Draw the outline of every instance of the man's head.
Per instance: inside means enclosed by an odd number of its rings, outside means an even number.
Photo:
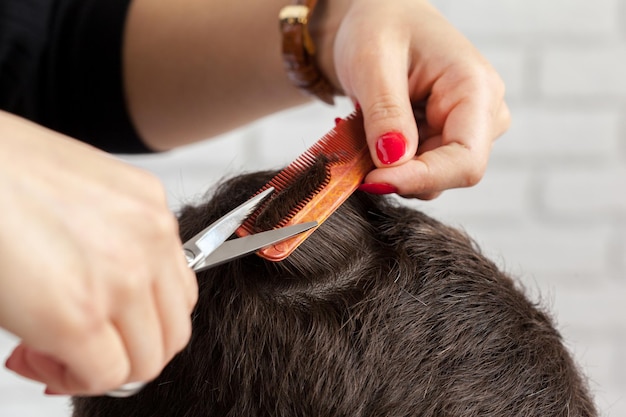
[[[76,398],[74,417],[175,416],[447,416],[593,416],[597,415],[584,382],[548,315],[530,301],[509,277],[488,260],[464,234],[414,210],[393,204],[384,198],[357,192],[287,259],[275,264],[253,255],[198,273],[200,297],[193,316],[193,336],[187,348],[173,359],[160,376],[137,395],[128,399]],[[223,184],[206,204],[184,208],[179,217],[181,237],[186,240],[250,196],[271,177],[271,172],[240,176]]]

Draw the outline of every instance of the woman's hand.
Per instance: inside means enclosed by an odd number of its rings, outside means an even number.
[[[189,340],[191,329],[190,315],[197,298],[197,286],[193,272],[186,266],[175,218],[168,209],[162,185],[152,175],[127,165],[95,149],[6,113],[0,112],[0,188],[3,194],[2,216],[0,220],[0,325],[22,339],[5,365],[20,375],[44,383],[51,394],[99,394],[128,382],[149,380],[157,376],[165,365]]]
[[[318,46],[320,67],[333,83],[363,108],[367,138],[376,167],[365,179],[362,190],[378,193],[396,193],[430,200],[446,189],[475,185],[485,172],[493,141],[507,129],[510,123],[510,114],[504,99],[504,84],[496,72],[467,39],[448,23],[440,13],[425,0],[347,0],[320,2],[320,9],[312,23],[312,32]]]

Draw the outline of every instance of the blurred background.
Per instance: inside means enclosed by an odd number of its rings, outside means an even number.
[[[432,2],[480,49],[505,79],[514,122],[510,130],[496,142],[488,171],[480,184],[470,189],[448,191],[433,202],[409,201],[404,202],[465,230],[476,239],[490,257],[524,284],[530,295],[550,309],[568,345],[588,377],[602,416],[626,417],[626,1],[620,0],[438,0]],[[221,178],[253,170],[282,168],[333,126],[334,117],[347,115],[353,108],[343,99],[334,108],[316,103],[276,115],[207,142],[164,154],[122,158],[156,173],[166,185],[172,210],[196,200]],[[41,386],[23,380],[1,368],[0,373],[0,417],[69,416],[68,399],[43,397]],[[0,355],[5,359],[17,341],[10,336],[0,332]]]

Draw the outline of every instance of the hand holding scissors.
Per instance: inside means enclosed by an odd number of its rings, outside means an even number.
[[[183,248],[189,267],[198,272],[241,257],[267,246],[280,242],[317,226],[318,222],[309,222],[271,230],[240,238],[228,240],[236,230],[275,189],[269,188],[240,205],[184,243]],[[130,382],[117,389],[107,392],[106,395],[113,397],[126,397],[134,395],[145,386],[146,382]]]

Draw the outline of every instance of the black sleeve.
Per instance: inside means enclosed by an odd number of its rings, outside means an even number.
[[[43,125],[111,152],[124,153],[148,152],[149,150],[140,139],[130,120],[125,102],[122,77],[122,40],[127,10],[131,0],[0,0],[0,108],[25,117]]]

